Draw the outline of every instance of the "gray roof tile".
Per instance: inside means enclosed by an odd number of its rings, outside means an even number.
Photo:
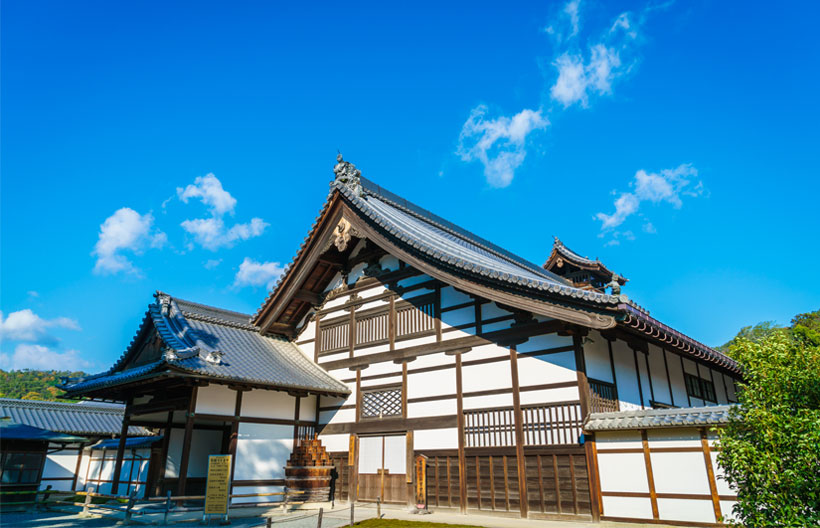
[[[107,404],[70,403],[0,398],[0,416],[6,416],[17,423],[61,433],[84,435],[120,435],[124,410],[124,405]],[[130,426],[128,434],[139,435],[145,435],[149,433],[145,428],[138,426]]]
[[[588,432],[643,429],[647,428],[698,427],[725,424],[728,420],[731,405],[718,405],[703,407],[664,409],[648,409],[644,410],[590,414],[586,420],[583,430]]]

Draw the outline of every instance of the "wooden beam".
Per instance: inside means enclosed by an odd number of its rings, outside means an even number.
[[[195,384],[192,388],[191,397],[186,417],[185,431],[183,441],[179,472],[177,491],[177,495],[181,496],[185,496],[185,490],[192,438],[197,396],[198,392],[198,388]]]
[[[516,452],[519,497],[520,517],[527,518],[529,504],[528,500],[526,470],[526,462],[524,450],[523,418],[520,401],[519,381],[517,359],[517,351],[515,346],[510,346],[510,364],[512,383],[512,390],[514,413]]]
[[[645,463],[645,468],[648,484],[653,519],[659,520],[659,514],[656,490],[655,489],[654,477],[652,468],[650,452],[647,433],[644,428],[641,433],[643,451]]]
[[[705,429],[700,429],[701,444],[709,483],[710,491],[716,522],[721,522],[722,512],[721,513],[720,499],[718,493],[715,475],[711,457],[711,451]]]
[[[243,391],[236,390],[235,405],[234,417],[237,419],[231,423],[230,437],[229,442],[228,452],[231,456],[230,480],[231,484],[231,493],[233,490],[234,475],[236,459],[236,453],[238,445],[238,430],[240,422],[241,410],[242,405]]]
[[[456,382],[457,404],[458,453],[459,486],[460,510],[462,514],[466,514],[467,504],[466,460],[465,451],[465,441],[462,382],[462,365],[461,354],[456,354]]]
[[[128,411],[131,405],[131,401],[129,400],[126,406],[126,412],[124,413],[118,446],[112,482],[111,494],[116,495],[117,494],[125,448],[129,424],[129,415]]]
[[[317,306],[321,304],[322,298],[320,294],[304,289],[300,289],[295,293],[294,298],[305,302],[313,306]]]
[[[154,491],[154,495],[160,495],[162,491],[159,487],[160,482],[164,483],[167,464],[167,460],[170,443],[174,413],[173,411],[169,411],[163,434],[163,438],[161,446],[160,457],[160,466],[157,471],[157,485]]]

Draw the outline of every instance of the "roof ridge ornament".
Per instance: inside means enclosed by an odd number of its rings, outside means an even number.
[[[357,196],[362,196],[361,175],[361,171],[357,169],[355,165],[349,162],[343,160],[343,156],[340,152],[337,156],[337,163],[333,169],[335,175],[335,179],[332,185],[342,184],[355,192]]]

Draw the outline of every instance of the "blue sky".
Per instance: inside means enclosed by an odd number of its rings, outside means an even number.
[[[742,326],[770,319],[784,324],[796,313],[820,308],[814,268],[820,257],[818,242],[820,43],[812,36],[820,8],[811,2],[780,5],[718,2],[548,2],[369,4],[188,3],[34,2],[11,0],[2,4],[2,148],[0,276],[3,342],[0,368],[57,368],[103,370],[120,355],[132,337],[155,290],[252,314],[265,298],[267,286],[295,253],[325,199],[337,148],[375,182],[533,261],[545,261],[555,235],[579,253],[598,258],[631,280],[623,291],[664,322],[710,345],[721,344]]]

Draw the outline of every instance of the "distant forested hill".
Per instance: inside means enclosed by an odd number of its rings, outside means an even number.
[[[63,391],[56,387],[61,381],[61,377],[73,377],[87,375],[83,372],[56,371],[22,370],[0,371],[0,397],[37,400],[62,401]]]

